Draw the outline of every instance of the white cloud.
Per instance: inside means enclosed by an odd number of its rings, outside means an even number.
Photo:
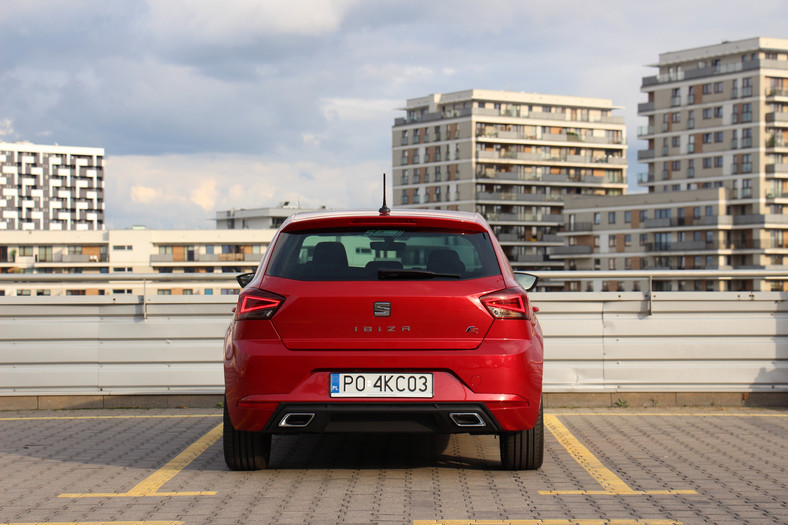
[[[133,203],[150,204],[160,200],[163,200],[161,191],[155,188],[136,185],[130,188],[130,198]]]
[[[190,200],[201,208],[206,211],[211,211],[215,205],[217,197],[216,180],[212,179],[205,179],[200,184],[190,192]]]
[[[108,158],[105,178],[107,221],[109,228],[122,228],[142,223],[154,228],[210,228],[216,211],[231,209],[269,207],[288,201],[305,207],[352,208],[377,208],[381,199],[382,173],[388,171],[389,160],[355,162],[351,160],[341,165],[328,165],[315,161],[291,161],[259,156],[196,154],[191,155],[137,156],[116,156]]]
[[[218,3],[213,0],[148,0],[150,14],[149,27],[157,37],[166,40],[173,38],[192,44],[198,42],[216,45],[243,45],[264,35],[284,35],[317,36],[337,31],[347,10],[355,4],[358,0],[292,0],[284,1],[237,0],[230,2]]]
[[[2,119],[0,122],[0,137],[9,138],[14,135],[13,124],[10,119]]]

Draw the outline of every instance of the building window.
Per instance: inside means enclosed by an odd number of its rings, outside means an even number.
[[[752,103],[746,103],[742,105],[741,122],[752,122],[753,115],[752,114]]]
[[[742,97],[747,97],[752,96],[752,78],[747,77],[749,78],[746,78],[742,79]]]
[[[626,224],[630,224],[631,222],[632,211],[625,211],[625,222]]]
[[[595,212],[593,216],[593,220],[595,225],[597,225],[601,224],[601,215],[599,212]]]
[[[629,247],[632,243],[632,238],[631,234],[626,234],[624,237],[625,242],[625,246]]]
[[[706,169],[708,169],[712,167],[712,162],[713,162],[711,157],[706,157],[702,159],[703,168]]]
[[[658,219],[669,219],[671,216],[671,209],[669,208],[661,208],[655,210],[655,218]]]
[[[742,161],[741,166],[741,173],[752,173],[752,154],[745,154],[740,156]]]
[[[642,223],[648,219],[648,210],[640,210],[639,213],[640,222]]]
[[[608,261],[608,269],[611,270],[616,270],[616,260],[612,258],[611,257]]]
[[[648,234],[640,234],[639,237],[639,242],[640,246],[644,246],[647,244],[648,238]]]
[[[723,82],[719,81],[714,83],[714,92],[717,93],[722,93],[724,90],[723,86]]]
[[[401,183],[402,185],[406,185],[409,183],[408,176],[408,171],[407,169],[402,171]]]
[[[712,92],[712,83],[702,84],[702,93],[705,95],[711,94]]]
[[[611,224],[615,224],[616,222],[616,212],[610,211],[612,212],[608,212],[608,223]]]
[[[714,118],[722,118],[723,114],[723,108],[722,106],[718,106],[714,108]]]
[[[747,148],[752,147],[752,128],[746,128],[742,130],[741,143],[742,148]]]
[[[702,112],[702,117],[704,120],[711,119],[712,117],[712,109],[710,108],[704,108]]]
[[[714,167],[717,168],[722,168],[723,166],[723,157],[721,156],[718,156],[714,157]]]
[[[615,248],[617,243],[617,236],[614,234],[608,236],[608,247]]]

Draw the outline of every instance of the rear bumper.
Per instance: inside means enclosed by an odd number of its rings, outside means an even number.
[[[491,433],[531,429],[537,420],[542,390],[542,350],[540,341],[504,340],[485,342],[476,350],[447,351],[291,351],[273,340],[238,340],[226,347],[225,372],[226,396],[230,417],[234,427],[239,430],[279,433],[306,432],[390,432]],[[434,396],[428,399],[358,398],[331,398],[329,392],[329,377],[332,372],[362,372],[367,371],[430,372],[434,378]],[[295,426],[281,425],[286,414],[309,414],[294,417]],[[484,423],[477,426],[467,425],[475,421]]]

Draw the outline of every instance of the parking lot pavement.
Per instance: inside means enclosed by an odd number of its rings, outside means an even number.
[[[615,408],[606,410],[547,410],[545,465],[537,472],[499,471],[498,441],[493,436],[453,436],[443,450],[441,440],[426,435],[344,435],[275,437],[270,470],[244,473],[227,471],[223,461],[221,443],[221,414],[219,410],[125,410],[0,412],[0,524],[52,522],[60,523],[225,524],[247,523],[296,524],[466,524],[575,525],[788,523],[788,410],[730,409],[678,409],[665,412]]]

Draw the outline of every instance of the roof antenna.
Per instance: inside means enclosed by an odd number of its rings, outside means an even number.
[[[384,172],[383,177],[383,203],[382,207],[378,210],[381,216],[386,216],[390,215],[390,211],[391,211],[388,207],[386,203],[386,175]]]

